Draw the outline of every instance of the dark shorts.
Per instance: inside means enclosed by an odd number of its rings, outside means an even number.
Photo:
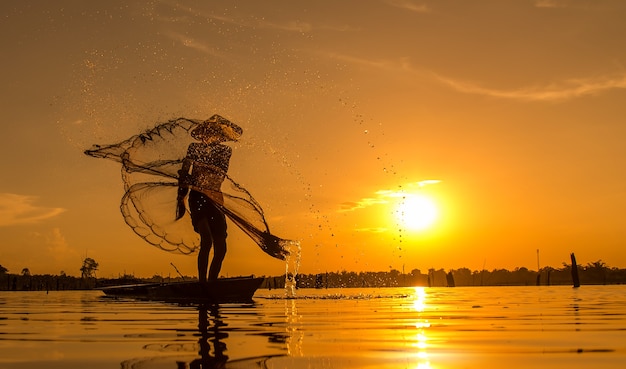
[[[198,224],[202,219],[207,219],[213,237],[216,238],[221,237],[226,238],[227,234],[227,228],[225,215],[221,212],[207,196],[200,192],[191,190],[189,194],[189,204],[192,222],[195,231],[199,233]]]

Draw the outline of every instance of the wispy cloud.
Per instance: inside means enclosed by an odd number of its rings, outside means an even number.
[[[434,185],[442,182],[440,181],[442,180],[431,179],[427,179],[429,180],[424,180],[410,183],[406,185],[405,184],[406,190],[420,189],[426,186]]]
[[[45,246],[45,250],[41,250],[43,255],[51,260],[53,259],[57,262],[61,263],[66,262],[75,262],[80,259],[79,251],[71,248],[60,228],[53,228],[44,232],[33,232],[31,236],[36,244]]]
[[[351,212],[360,209],[364,209],[372,206],[389,203],[391,199],[406,197],[410,192],[424,188],[422,187],[440,183],[440,180],[424,180],[422,181],[414,182],[403,185],[399,190],[380,190],[375,192],[373,197],[368,197],[355,201],[342,203],[339,212]]]
[[[388,202],[384,197],[379,196],[372,198],[364,198],[357,201],[350,202],[346,202],[342,203],[339,212],[347,212],[370,207],[374,205],[380,204],[384,204]]]
[[[173,32],[164,32],[165,36],[181,44],[186,47],[190,48],[202,53],[220,58],[228,58],[225,54],[218,51],[214,48],[209,46],[208,44],[201,41],[185,35],[179,33]]]
[[[610,2],[594,1],[566,0],[535,0],[534,5],[536,8],[551,9],[562,9],[566,8],[571,9],[587,11],[597,9],[607,10],[609,7],[614,8]]]
[[[387,3],[392,6],[403,9],[418,13],[430,13],[431,11],[430,7],[422,2],[418,2],[409,0],[386,0]]]
[[[554,8],[558,7],[557,1],[553,0],[536,0],[534,6],[540,8]]]
[[[70,247],[66,239],[59,228],[54,228],[50,233],[45,235],[45,241],[49,252],[57,261],[70,259],[78,257],[78,252]]]
[[[52,218],[64,212],[67,209],[59,208],[51,208],[38,206],[34,204],[38,197],[6,193],[0,193],[0,227],[35,223]]]
[[[345,63],[358,65],[371,68],[381,69],[385,67],[384,63],[382,61],[365,58],[360,58],[343,54],[333,53],[327,54],[331,59],[335,59]],[[322,53],[317,52],[321,55]]]
[[[479,85],[480,84],[457,80],[432,73],[437,80],[457,91],[470,94],[475,94],[499,98],[526,101],[555,101],[572,99],[590,95],[598,94],[612,90],[626,88],[626,74],[623,73],[618,75],[571,79],[565,80],[544,85],[522,87],[515,89],[493,89]]]
[[[570,4],[571,6],[570,1],[564,0],[536,0],[534,5],[538,8],[564,8],[569,6]]]
[[[263,21],[259,23],[259,27],[263,28],[267,28],[280,30],[292,32],[306,33],[312,31],[313,27],[310,23],[299,21],[289,21],[281,23]]]
[[[161,0],[160,2],[188,14],[184,17],[174,17],[160,16],[158,19],[172,23],[187,19],[199,18],[233,25],[246,28],[259,28],[274,29],[292,32],[305,33],[309,32],[313,29],[313,25],[304,21],[290,20],[280,22],[264,20],[259,20],[255,17],[241,17],[237,18],[232,16],[227,16],[209,11],[194,9],[179,3],[168,0]]]
[[[560,101],[567,100],[604,93],[613,90],[626,89],[626,72],[601,75],[591,77],[573,78],[537,85],[506,89],[500,89],[490,88],[477,82],[473,82],[444,76],[436,72],[417,67],[407,58],[400,58],[395,60],[387,59],[374,59],[362,58],[335,53],[329,54],[331,58],[359,66],[378,69],[390,72],[405,73],[424,78],[430,78],[458,92],[487,96],[497,98],[524,101]]]

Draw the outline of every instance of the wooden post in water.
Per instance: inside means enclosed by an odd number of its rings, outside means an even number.
[[[580,287],[580,284],[578,272],[578,267],[576,261],[575,254],[571,252],[570,258],[571,256],[571,264],[572,262],[571,271],[573,283],[573,287],[576,288]]]
[[[538,268],[536,282],[536,286],[540,286],[541,284],[541,272],[539,258],[539,249],[537,249],[537,264]]]
[[[546,283],[549,287],[551,284],[550,275],[551,271],[549,268],[547,271],[547,274]]]

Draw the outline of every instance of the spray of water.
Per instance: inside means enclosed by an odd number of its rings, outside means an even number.
[[[300,264],[301,260],[301,246],[299,241],[291,241],[288,245],[288,254],[285,260],[285,273],[286,277],[285,282],[285,297],[290,299],[296,297],[297,282],[297,277]]]

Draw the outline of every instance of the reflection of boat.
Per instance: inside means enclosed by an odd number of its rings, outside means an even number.
[[[222,278],[208,283],[192,282],[160,283],[152,283],[134,284],[104,287],[100,289],[107,295],[115,297],[127,297],[145,300],[191,303],[221,303],[252,302],[252,297],[263,281],[263,278],[252,277]]]

